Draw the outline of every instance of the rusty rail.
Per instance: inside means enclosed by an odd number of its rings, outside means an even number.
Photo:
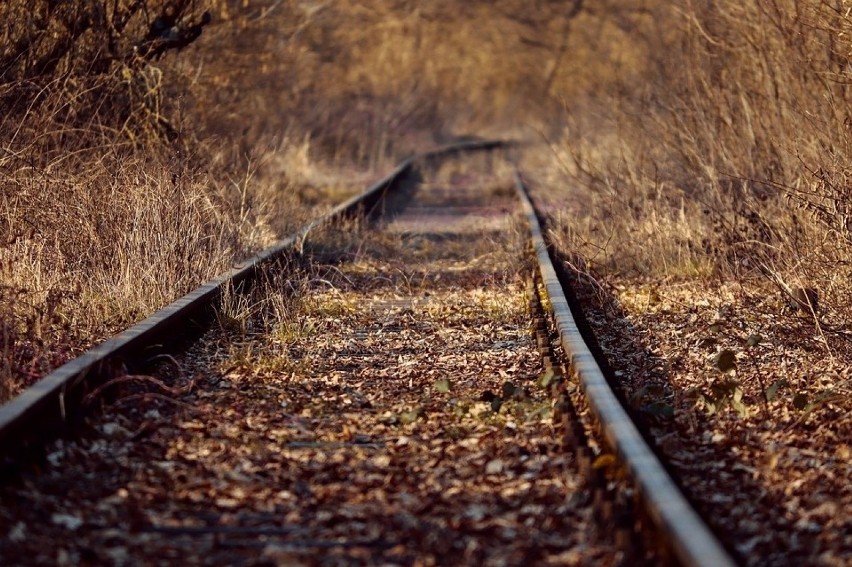
[[[735,566],[735,562],[700,516],[692,507],[641,434],[617,398],[580,332],[551,259],[538,217],[519,172],[515,171],[514,176],[517,193],[529,225],[530,234],[541,277],[559,335],[559,339],[570,364],[569,372],[578,380],[599,423],[603,437],[627,469],[652,520],[681,564],[692,567],[720,567]]]

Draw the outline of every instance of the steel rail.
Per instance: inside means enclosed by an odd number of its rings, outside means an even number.
[[[569,359],[571,371],[579,380],[591,407],[601,425],[602,432],[606,440],[626,466],[656,526],[668,539],[675,556],[683,565],[699,567],[723,567],[737,565],[733,559],[693,508],[643,438],[612,390],[580,332],[551,259],[537,214],[529,197],[520,173],[516,170],[514,174],[516,189],[528,222],[534,251],[538,261],[540,274],[547,294],[563,348]]]
[[[138,323],[98,345],[53,371],[0,407],[0,458],[15,460],[19,455],[14,452],[27,446],[38,447],[45,441],[58,436],[66,429],[71,415],[77,412],[86,393],[115,375],[115,366],[136,357],[150,357],[153,349],[162,348],[165,340],[178,337],[188,326],[197,326],[201,320],[208,319],[213,306],[228,285],[235,288],[257,277],[263,268],[298,247],[311,231],[335,219],[362,211],[366,213],[376,209],[386,195],[399,185],[419,162],[469,151],[488,150],[511,146],[512,142],[485,140],[477,140],[443,146],[405,159],[388,174],[361,193],[340,204],[326,214],[310,222],[294,233],[197,288]]]

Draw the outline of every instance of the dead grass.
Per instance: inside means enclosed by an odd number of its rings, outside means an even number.
[[[18,320],[64,309],[75,313],[74,327],[90,337],[99,324],[79,322],[84,305],[105,305],[94,320],[124,322],[146,313],[246,252],[258,248],[322,208],[366,185],[363,170],[380,170],[414,149],[468,135],[520,135],[548,139],[552,158],[527,165],[567,190],[553,196],[556,236],[598,270],[683,278],[763,278],[764,265],[794,286],[818,288],[837,321],[849,307],[848,157],[848,18],[835,6],[819,0],[719,6],[680,2],[609,0],[592,3],[522,3],[515,0],[431,3],[198,0],[181,2],[180,26],[191,26],[209,9],[213,19],[196,42],[158,57],[139,56],[140,45],[166,4],[159,0],[66,6],[16,0],[2,5],[0,117],[0,205],[5,213],[0,228],[7,302]]]
[[[73,3],[13,0],[0,7],[0,210],[0,255],[2,259],[4,376],[30,376],[10,380],[9,392],[54,366],[54,352],[63,359],[160,306],[324,208],[368,184],[362,170],[383,170],[410,151],[468,134],[484,134],[558,109],[552,95],[564,83],[559,63],[566,61],[561,35],[573,19],[553,5],[530,8],[516,1],[419,5],[381,0],[323,3],[264,0],[157,0]],[[181,38],[200,25],[201,37],[171,47],[155,23],[159,17]]]
[[[239,136],[226,143],[202,137],[208,112],[189,112],[185,105],[188,98],[201,103],[204,95],[194,78],[200,73],[199,44],[215,34],[207,27],[200,41],[180,53],[168,51],[157,57],[140,55],[151,23],[166,10],[164,1],[94,3],[8,2],[0,6],[3,36],[0,40],[1,112],[0,124],[0,250],[0,398],[7,397],[95,342],[134,322],[230,266],[233,261],[266,245],[311,213],[299,213],[287,179],[266,172],[280,141],[263,144],[257,139],[251,155],[239,153]],[[204,9],[225,10],[224,2],[174,2],[182,30],[201,20]],[[227,77],[226,67],[206,66],[207,73]],[[282,221],[281,210],[293,212]],[[220,29],[230,25],[220,18]]]
[[[575,78],[585,91],[566,99],[568,134],[564,142],[548,137],[550,156],[543,161],[526,160],[530,170],[554,169],[554,176],[547,183],[568,186],[573,191],[553,196],[552,207],[565,213],[556,231],[566,247],[580,252],[601,273],[614,272],[662,277],[764,279],[769,270],[782,276],[790,286],[817,287],[827,300],[825,306],[839,318],[851,308],[848,291],[850,246],[848,163],[851,157],[848,118],[851,51],[844,39],[852,24],[844,3],[815,1],[723,4],[609,1],[582,11],[568,47],[590,71],[619,69],[618,74],[578,74]]]

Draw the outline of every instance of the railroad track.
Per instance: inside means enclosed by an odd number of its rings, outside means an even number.
[[[42,537],[55,541],[64,532],[87,532],[81,543],[51,550],[70,562],[160,558],[219,564],[262,560],[274,563],[413,562],[426,554],[439,563],[593,562],[599,564],[669,563],[722,566],[735,563],[678,489],[617,400],[577,328],[520,174],[495,184],[492,168],[511,171],[490,153],[506,149],[501,142],[477,142],[448,147],[408,159],[367,191],[262,253],[61,368],[0,409],[0,447],[7,462],[27,462],[40,453],[43,480],[3,487],[0,516],[13,545],[0,544],[0,558],[13,559],[33,532],[37,503],[50,509]],[[326,273],[307,278],[304,291],[323,300],[255,346],[230,340],[228,354],[208,354],[222,339],[212,330],[185,354],[167,359],[192,378],[168,390],[177,399],[149,407],[143,404],[84,428],[82,441],[52,441],[84,420],[83,402],[128,374],[139,377],[176,337],[203,335],[226,288],[247,294],[253,280],[298,251],[320,259]],[[371,212],[380,226],[353,236],[332,221]],[[474,174],[455,159],[473,152],[484,155]],[[92,481],[88,467],[105,473],[104,487],[79,486]],[[517,268],[528,240],[535,269]],[[533,328],[535,341],[516,337],[524,326]],[[526,290],[516,288],[518,273],[533,281]],[[497,300],[482,292],[491,286],[503,290]],[[535,319],[530,324],[525,316],[524,297]],[[552,440],[551,411],[560,437]],[[274,361],[256,353],[276,351]]]

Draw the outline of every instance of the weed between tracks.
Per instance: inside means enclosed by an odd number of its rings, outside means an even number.
[[[155,432],[136,446],[145,457],[125,487],[108,489],[99,506],[73,512],[90,520],[124,517],[124,492],[141,498],[132,504],[146,509],[144,525],[209,528],[211,535],[221,530],[226,540],[201,534],[190,543],[177,537],[149,539],[119,519],[121,533],[109,544],[138,557],[177,556],[227,562],[253,557],[270,561],[336,564],[350,561],[412,563],[418,561],[484,563],[551,561],[613,563],[614,551],[596,536],[585,498],[567,470],[571,464],[553,443],[550,398],[532,385],[541,363],[528,335],[526,305],[513,233],[501,233],[502,239],[465,236],[467,256],[452,248],[413,249],[409,244],[412,234],[364,232],[340,224],[317,232],[305,245],[306,262],[298,262],[247,298],[225,300],[226,330],[212,333],[185,358],[186,369],[200,380],[192,396],[194,411],[176,415],[159,410]],[[100,555],[104,534],[95,529],[80,535]],[[137,427],[132,413],[109,416],[130,431]],[[242,528],[263,527],[271,537],[238,536]],[[66,471],[77,471],[71,453],[56,453]],[[137,462],[122,450],[118,467]],[[166,485],[176,498],[153,497]],[[507,398],[496,412],[493,391]],[[69,553],[78,554],[77,542],[69,544]],[[29,515],[15,520],[30,527]],[[93,457],[112,459],[112,450]]]

